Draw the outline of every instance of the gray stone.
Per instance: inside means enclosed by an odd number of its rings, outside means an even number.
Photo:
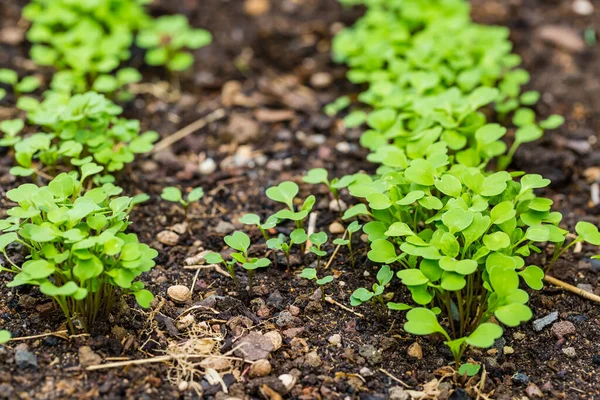
[[[408,400],[410,399],[410,395],[403,388],[399,386],[395,386],[390,389],[389,394],[389,400]]]
[[[234,231],[235,230],[235,226],[231,223],[223,220],[221,220],[217,225],[214,230],[218,233],[223,234],[228,234]]]
[[[359,350],[359,354],[363,357],[371,364],[377,364],[381,363],[382,359],[382,357],[381,352],[376,349],[375,346],[371,345],[363,345]]]
[[[567,347],[562,349],[563,354],[571,358],[573,358],[577,356],[576,351],[573,347]]]
[[[528,382],[529,384],[529,378],[526,374],[520,373],[516,373],[511,378],[514,383],[521,385],[526,385]]]
[[[33,353],[28,350],[28,346],[25,344],[21,344],[16,347],[15,356],[15,361],[17,366],[22,369],[31,368],[37,369],[39,367],[38,364],[37,357]]]
[[[313,351],[306,354],[305,359],[305,364],[309,366],[314,368],[318,368],[322,363],[320,357],[316,351]]]
[[[257,332],[251,332],[234,345],[240,348],[235,351],[236,355],[250,361],[255,361],[267,358],[272,350],[273,351],[275,347],[273,341],[269,338]]]
[[[538,332],[545,328],[547,326],[554,322],[558,319],[558,312],[556,311],[534,321],[533,324],[533,329]]]

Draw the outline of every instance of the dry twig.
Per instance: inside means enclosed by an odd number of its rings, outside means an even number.
[[[570,292],[578,295],[588,300],[598,303],[600,303],[600,296],[594,294],[584,290],[576,287],[560,280],[548,275],[544,276],[544,281],[546,282],[564,289]]]
[[[324,298],[326,299],[324,300],[331,304],[335,305],[359,317],[364,318],[364,315],[353,310],[336,301],[332,298],[328,296]]]

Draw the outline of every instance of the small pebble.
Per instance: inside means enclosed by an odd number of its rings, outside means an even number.
[[[569,321],[562,321],[553,324],[551,328],[551,332],[556,338],[561,339],[566,336],[573,335],[577,333],[577,331],[573,323]]]
[[[274,348],[272,351],[275,351],[282,347],[282,338],[281,334],[277,331],[270,331],[266,333],[262,336],[269,338],[273,344]]]
[[[594,5],[588,0],[575,0],[573,3],[572,8],[575,13],[586,16],[591,15],[594,13]]]
[[[343,200],[339,200],[339,203],[338,201],[334,199],[335,200],[331,200],[329,204],[329,210],[333,212],[340,212],[340,207],[342,212],[346,210],[347,209],[347,205],[346,204]]]
[[[309,366],[315,368],[319,368],[317,367],[321,366],[322,362],[319,355],[318,355],[316,351],[312,351],[314,352],[309,352],[305,357],[305,364]]]
[[[311,76],[310,81],[311,86],[321,89],[331,86],[333,79],[330,73],[322,72],[317,72]]]
[[[332,345],[336,346],[340,346],[342,341],[342,338],[340,334],[334,334],[328,338],[329,343]]]
[[[558,312],[556,311],[546,315],[546,316],[536,320],[533,322],[533,326],[534,330],[539,332],[540,331],[547,326],[554,322],[558,319]]]
[[[215,172],[217,168],[217,165],[215,161],[211,158],[207,158],[207,159],[201,162],[199,166],[199,170],[200,174],[205,175],[209,175]]]
[[[190,291],[188,287],[183,285],[175,285],[167,288],[167,294],[171,300],[175,301],[174,302],[182,304],[186,302],[190,299],[191,295]]]
[[[369,377],[374,375],[373,371],[370,369],[366,367],[362,367],[359,372],[361,376],[365,377]]]
[[[293,375],[287,374],[283,374],[278,377],[278,378],[282,383],[288,392],[293,388],[296,381],[296,379]]]
[[[272,369],[270,362],[265,359],[256,361],[254,364],[252,364],[249,370],[249,376],[252,378],[264,377],[270,374]]]
[[[505,355],[509,355],[514,353],[514,349],[512,347],[508,346],[504,346],[503,351]]]
[[[335,234],[342,234],[345,230],[344,226],[338,222],[336,221],[329,225],[329,229],[330,233]]]
[[[595,354],[592,358],[592,363],[596,365],[599,365],[600,367],[600,354]]]
[[[157,235],[157,239],[159,242],[168,246],[176,246],[179,240],[179,235],[174,232],[167,230],[166,230],[159,232]]]
[[[567,347],[562,349],[563,354],[564,354],[569,357],[572,358],[576,357],[576,350],[572,347]]]
[[[529,383],[529,378],[526,374],[520,373],[515,373],[511,378],[514,383],[522,385]]]
[[[423,354],[422,349],[418,342],[414,342],[414,343],[410,345],[407,351],[407,354],[411,357],[421,360],[423,358]]]
[[[539,388],[535,383],[531,382],[527,387],[525,391],[528,397],[531,398],[540,398],[544,396],[542,392]]]

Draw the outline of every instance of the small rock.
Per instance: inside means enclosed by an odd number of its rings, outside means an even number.
[[[573,347],[567,347],[562,349],[563,354],[571,358],[573,358],[577,356],[576,351]]]
[[[495,370],[499,368],[499,365],[496,357],[484,357],[483,360],[486,370],[491,371]]]
[[[329,206],[329,210],[333,212],[341,212],[346,211],[347,207],[346,203],[342,200],[340,198],[339,202],[335,199],[330,201]]]
[[[543,393],[535,383],[531,382],[532,383],[529,383],[525,391],[528,397],[531,398],[539,397],[543,397]]]
[[[321,313],[323,310],[323,305],[321,299],[317,300],[313,300],[309,302],[305,308],[305,312],[308,313]]]
[[[204,249],[203,251],[201,251],[197,254],[195,256],[189,257],[184,260],[184,264],[188,266],[205,264],[204,263],[206,262],[204,256],[212,251],[205,250]]]
[[[594,292],[594,288],[591,284],[581,283],[577,285],[577,288],[588,292],[592,293]]]
[[[395,386],[390,389],[389,394],[389,400],[408,400],[411,398],[409,394],[403,388],[399,386]]]
[[[277,331],[270,331],[266,333],[263,336],[269,339],[273,344],[273,350],[271,351],[275,351],[281,348],[282,344],[282,338],[281,334]]]
[[[316,351],[312,351],[314,352],[309,352],[305,357],[305,364],[309,366],[315,368],[319,368],[317,367],[321,366],[322,362],[319,355],[318,355]]]
[[[271,310],[266,306],[262,306],[256,311],[256,315],[259,317],[264,319],[270,317],[271,313]]]
[[[514,348],[509,346],[504,346],[503,351],[505,355],[509,355],[514,353]]]
[[[15,361],[18,368],[23,369],[30,368],[37,369],[38,367],[37,357],[33,353],[28,350],[27,344],[23,343],[16,346],[15,357]]]
[[[283,374],[278,377],[278,378],[282,383],[288,392],[294,387],[296,380],[296,379],[293,375],[287,374]]]
[[[314,74],[313,74],[310,79],[310,84],[315,88],[321,89],[329,87],[332,84],[333,80],[332,76],[330,73],[322,72],[318,72]]]
[[[352,150],[352,146],[347,142],[340,142],[335,145],[336,150],[340,152],[341,153],[346,154],[350,152]]]
[[[313,301],[321,301],[322,297],[322,292],[321,288],[317,288],[310,297],[310,300]]]
[[[194,324],[195,320],[194,316],[192,314],[188,314],[181,318],[177,319],[176,324],[177,329],[181,331],[182,331]]]
[[[276,321],[276,324],[281,327],[291,326],[294,324],[295,320],[294,316],[289,312],[289,311],[285,310],[281,312],[280,312],[278,317]]]
[[[217,371],[223,371],[228,370],[231,366],[231,362],[227,358],[223,357],[214,356],[210,356],[202,360],[199,364],[204,368],[209,368],[213,369]]]
[[[554,322],[558,319],[558,313],[559,312],[555,311],[545,316],[536,320],[533,322],[533,326],[534,330],[539,332],[540,331],[547,326]]]
[[[571,53],[579,53],[585,49],[585,42],[576,31],[569,27],[558,25],[547,25],[538,29],[537,33],[542,40]]]
[[[300,308],[296,306],[292,305],[290,305],[288,309],[289,309],[289,311],[292,315],[293,316],[298,316],[300,313]]]
[[[260,125],[253,119],[240,114],[232,114],[230,117],[229,122],[225,129],[225,133],[237,142],[243,144],[257,140],[260,135]]]
[[[211,158],[207,158],[199,164],[199,170],[200,174],[205,175],[209,175],[215,172],[217,168],[217,165],[215,161]]]
[[[279,291],[275,289],[269,296],[266,301],[267,304],[276,309],[281,309],[283,302],[283,297]]]
[[[594,13],[594,5],[588,0],[575,0],[572,5],[572,8],[575,13],[586,16],[591,15]]]
[[[165,230],[160,232],[159,232],[156,237],[159,242],[168,246],[176,246],[179,240],[179,235],[169,230]]]
[[[513,334],[513,338],[516,340],[523,340],[527,337],[526,336],[524,333],[520,332],[516,332]]]
[[[222,220],[221,219],[215,228],[214,231],[220,234],[228,234],[234,231],[235,230],[235,226],[230,222]]]
[[[0,398],[5,399],[11,399],[13,398],[14,390],[13,386],[7,383],[3,383],[1,384],[0,385]]]
[[[234,352],[240,357],[242,357],[246,360],[251,361],[256,361],[262,359],[266,359],[270,353],[276,347],[270,337],[266,337],[256,331],[252,331],[236,343],[235,346],[240,348]]]
[[[598,365],[600,365],[600,354],[595,354],[592,358],[592,363]]]
[[[272,369],[271,365],[269,361],[265,359],[264,359],[256,361],[254,364],[252,364],[249,370],[249,376],[252,378],[262,377],[266,376],[270,374]]]
[[[382,357],[381,352],[376,349],[373,345],[363,345],[359,350],[359,354],[363,357],[371,364],[377,364],[381,363],[382,359]]]
[[[329,343],[334,346],[341,346],[342,338],[340,334],[334,334],[328,338]]]
[[[176,285],[170,286],[167,290],[167,294],[171,300],[177,303],[182,304],[187,302],[191,298],[191,294],[189,288],[183,285]]]
[[[298,328],[292,328],[285,330],[282,332],[284,336],[291,339],[297,336],[303,332],[304,332],[305,328],[304,327],[300,327]]]
[[[526,374],[520,373],[515,373],[511,378],[511,380],[515,383],[520,385],[524,385],[529,383],[529,378]]]
[[[262,122],[273,123],[287,121],[292,120],[296,117],[296,113],[292,110],[276,110],[268,109],[262,108],[264,109],[259,109],[254,112],[256,119]]]
[[[554,388],[551,381],[546,381],[548,382],[544,383],[542,387],[541,386],[542,391],[547,392],[551,392],[555,389]]]
[[[305,339],[304,339],[296,337],[290,341],[290,348],[292,352],[298,354],[298,355],[303,354],[308,352],[309,348],[309,347]]]
[[[407,354],[411,357],[421,360],[423,358],[423,354],[422,349],[418,342],[414,342],[414,343],[410,345],[407,351]]]
[[[338,222],[333,222],[333,223],[329,225],[329,229],[330,233],[335,234],[342,234],[345,230],[344,226]]]
[[[0,42],[2,42],[10,45],[15,46],[21,43],[24,39],[24,31],[16,26],[8,26],[0,30]]]
[[[255,17],[263,15],[270,10],[270,0],[245,0],[244,5],[244,9],[247,15]]]
[[[87,367],[93,365],[97,365],[101,363],[103,359],[99,355],[92,351],[92,349],[88,346],[83,346],[79,348],[79,360],[81,367]]]
[[[186,381],[181,381],[178,385],[178,390],[181,392],[185,392],[189,387],[189,383]]]
[[[116,325],[114,325],[111,330],[112,334],[119,340],[121,341],[122,340],[127,336],[127,330],[124,328],[120,326]]]
[[[569,321],[562,321],[553,324],[551,328],[552,334],[559,339],[562,339],[563,337],[576,334],[577,331],[573,323]]]
[[[370,369],[366,367],[364,367],[360,369],[359,374],[364,377],[369,377],[374,375],[373,371]]]
[[[242,90],[242,84],[238,81],[233,80],[227,82],[222,86],[221,95],[221,100],[223,105],[227,107],[231,107],[235,103],[235,98]]]

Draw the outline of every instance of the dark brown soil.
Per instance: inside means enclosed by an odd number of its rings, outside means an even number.
[[[168,343],[188,339],[171,324],[185,310],[214,294],[221,296],[213,306],[216,314],[194,313],[196,321],[210,321],[211,330],[223,334],[223,354],[231,349],[238,330],[225,322],[241,314],[253,321],[254,329],[285,331],[283,347],[271,355],[272,377],[252,380],[239,362],[223,377],[229,393],[203,379],[204,398],[268,398],[260,392],[263,384],[275,388],[272,378],[290,373],[299,379],[288,397],[300,399],[384,399],[399,379],[418,392],[453,361],[439,338],[410,336],[402,330],[402,314],[379,318],[370,307],[358,307],[361,317],[329,303],[310,302],[315,287],[284,271],[284,259],[279,257],[279,266],[258,272],[253,302],[245,290],[236,290],[231,280],[210,269],[200,273],[191,302],[178,306],[167,299],[167,287],[178,284],[191,285],[195,271],[183,268],[185,259],[204,249],[222,251],[225,222],[243,230],[237,219],[247,211],[267,215],[280,208],[265,197],[264,189],[285,179],[301,183],[301,176],[310,168],[325,167],[335,177],[371,168],[358,144],[359,130],[345,130],[338,120],[323,115],[322,106],[343,94],[359,92],[344,80],[345,68],[330,62],[330,39],[341,23],[350,24],[361,14],[356,10],[342,10],[335,0],[271,0],[271,10],[260,16],[249,16],[240,0],[159,0],[152,5],[152,14],[185,13],[194,25],[213,31],[216,43],[197,52],[195,70],[179,77],[182,92],[171,97],[142,90],[135,101],[125,106],[127,117],[140,119],[143,126],[166,136],[221,107],[227,115],[179,142],[169,150],[138,160],[118,181],[129,194],[145,192],[153,198],[133,212],[131,230],[160,252],[156,267],[144,280],[158,297],[166,300],[155,318],[129,303],[91,334],[68,338],[51,336],[25,341],[38,360],[39,369],[20,368],[15,364],[16,341],[0,349],[0,398],[41,399],[125,398],[140,399],[198,398],[192,390],[181,392],[167,380],[168,365],[157,363],[89,372],[79,365],[78,349],[86,345],[108,362],[115,358],[142,359],[163,355]],[[581,35],[585,29],[600,26],[599,2],[592,16],[576,15],[569,0],[475,0],[472,11],[477,21],[506,25],[532,77],[531,88],[545,93],[538,110],[543,116],[558,112],[568,119],[564,127],[519,150],[513,168],[544,174],[554,181],[547,193],[555,202],[555,208],[565,214],[564,225],[570,228],[581,219],[597,223],[599,207],[590,200],[590,186],[600,178],[597,132],[600,128],[600,46],[589,45],[579,53],[558,48],[538,37],[542,26],[562,25]],[[530,295],[535,320],[557,310],[560,320],[572,321],[578,333],[558,341],[547,328],[537,333],[530,323],[507,331],[496,352],[471,350],[466,356],[486,365],[487,377],[480,391],[497,400],[525,396],[528,384],[519,384],[513,375],[522,372],[550,398],[600,398],[600,367],[591,360],[600,353],[600,313],[598,305],[552,287]],[[11,330],[15,338],[64,330],[62,316],[35,290],[0,287],[0,327]],[[348,306],[350,293],[359,286],[370,287],[377,269],[366,261],[364,244],[356,237],[356,268],[352,268],[347,252],[342,248],[329,269],[337,278],[325,291],[338,302]],[[0,67],[9,66],[23,71],[33,71],[26,42],[4,44],[8,30],[23,31],[27,26],[19,21],[22,1],[10,0],[0,3]],[[572,284],[588,283],[600,294],[600,267],[590,260],[593,249],[586,249],[557,263],[552,274]],[[181,209],[158,198],[163,187],[171,184],[186,188],[202,186],[207,196],[190,208],[187,221]],[[302,185],[301,196],[317,195],[317,229],[326,231],[337,215],[328,208],[329,198],[325,188]],[[460,381],[441,385],[437,398],[474,399],[473,383]],[[156,239],[158,233],[184,221],[189,225],[174,247],[165,246]],[[7,172],[13,160],[4,155],[0,163],[0,198],[17,183]],[[284,327],[277,324],[281,312],[293,305],[299,308],[299,316]],[[145,80],[158,88],[166,75],[159,69],[143,69]],[[205,158],[213,158],[219,166],[213,174],[201,175],[197,165]],[[407,356],[408,347],[417,342],[422,347],[423,359]],[[296,272],[315,259],[312,255],[293,259]],[[13,114],[8,98],[0,103],[0,119]],[[315,88],[316,73],[327,73],[332,82]],[[306,354],[315,351],[323,364],[314,367]],[[327,341],[334,334],[342,335],[340,348]],[[570,358],[561,350],[573,346],[576,355]],[[259,231],[250,231],[255,243],[262,243]],[[366,346],[373,346],[379,353],[369,358]],[[130,64],[141,65],[141,54],[136,54]],[[393,283],[397,299],[406,295]],[[241,287],[245,287],[245,273],[239,271]],[[254,254],[265,253],[261,245],[252,250]],[[3,213],[8,205],[1,199]]]

